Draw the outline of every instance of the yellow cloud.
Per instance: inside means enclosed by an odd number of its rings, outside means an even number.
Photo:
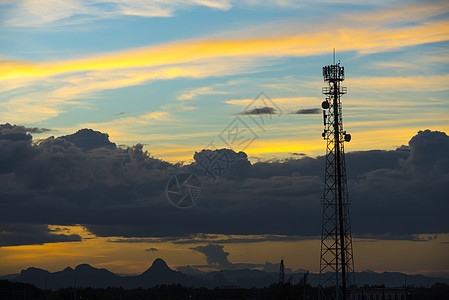
[[[448,89],[449,74],[443,75],[418,76],[400,77],[356,77],[347,79],[347,86],[359,91],[366,90],[377,90],[384,91],[388,90],[399,91],[443,91]]]
[[[0,79],[10,79],[28,77],[45,77],[68,73],[92,71],[99,71],[160,66],[196,62],[222,57],[269,57],[314,55],[328,51],[330,41],[339,41],[338,47],[340,51],[349,51],[353,50],[368,53],[393,49],[400,47],[449,40],[449,20],[441,20],[418,25],[392,29],[386,28],[382,29],[370,27],[364,28],[341,28],[332,32],[323,31],[291,36],[271,37],[250,37],[231,39],[207,39],[183,41],[100,55],[82,59],[63,61],[34,63],[8,61],[0,70]],[[169,76],[179,76],[176,69],[168,69]]]
[[[189,100],[199,95],[218,95],[227,94],[227,92],[223,91],[217,91],[212,88],[214,87],[200,87],[202,88],[193,89],[181,95],[176,99],[181,100]]]
[[[8,108],[1,113],[1,117],[16,122],[30,122],[42,120],[58,115],[63,110],[60,106],[74,99],[85,97],[106,89],[114,89],[142,84],[150,80],[190,77],[196,78],[212,76],[220,76],[252,72],[260,65],[266,63],[259,59],[266,57],[299,56],[314,55],[328,51],[328,40],[339,39],[339,49],[366,52],[382,51],[404,46],[449,40],[449,20],[441,20],[420,25],[389,29],[380,29],[372,27],[352,29],[342,28],[331,34],[325,31],[299,35],[289,36],[258,38],[210,39],[184,41],[106,54],[82,59],[50,62],[0,61],[0,90],[5,91],[20,88],[41,87],[38,92],[29,92],[18,98],[14,98],[3,104]],[[406,78],[349,78],[348,85],[362,89],[389,89],[418,91],[423,90],[445,90],[449,75],[434,75]],[[205,88],[181,95],[178,99],[189,99],[197,94],[214,93],[222,93]],[[231,104],[238,104],[237,99],[227,101]],[[32,107],[36,101],[42,108]],[[34,116],[27,113],[34,110]],[[247,104],[251,99],[245,99]]]
[[[63,105],[72,104],[80,104],[80,102],[73,100],[91,96],[97,92],[104,90],[121,88],[131,86],[139,85],[150,80],[163,79],[170,79],[187,76],[197,78],[212,76],[233,74],[235,72],[245,73],[253,69],[248,63],[232,62],[227,63],[208,61],[203,64],[185,65],[145,69],[123,70],[118,72],[93,71],[83,75],[75,74],[76,75],[69,74],[63,78],[41,78],[35,82],[32,82],[31,78],[19,78],[0,81],[0,90],[6,91],[15,88],[27,88],[27,92],[23,96],[19,96],[3,103],[4,110],[0,111],[0,118],[7,120],[10,122],[25,123],[34,122],[45,120],[58,115],[63,111]],[[37,91],[33,90],[33,84],[39,84]],[[210,64],[214,64],[214,68],[210,68]]]

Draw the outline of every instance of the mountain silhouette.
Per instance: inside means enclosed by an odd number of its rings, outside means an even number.
[[[98,269],[86,264],[82,264],[73,269],[68,267],[61,271],[51,273],[44,270],[32,267],[22,271],[19,277],[19,281],[32,284],[42,289],[51,289],[53,290],[66,287],[93,287],[104,288],[112,286],[120,286],[121,277],[105,269]]]
[[[172,281],[176,278],[181,279],[182,276],[186,276],[186,275],[176,271],[170,269],[164,260],[160,258],[157,258],[153,263],[151,267],[137,277],[143,278],[146,280],[156,280],[156,279],[165,283],[173,283]]]
[[[93,267],[87,264],[80,264],[75,269],[75,274],[79,274],[76,277],[76,285],[84,287],[93,286],[105,288],[112,286],[116,286],[120,284],[121,277],[103,268],[99,269]]]
[[[243,288],[260,287],[268,286],[278,280],[278,273],[247,269],[239,270],[226,270],[206,272],[199,274],[187,274],[171,269],[162,258],[157,258],[148,269],[139,275],[133,276],[120,276],[103,268],[99,269],[86,264],[80,264],[73,269],[68,267],[63,270],[52,273],[42,269],[31,267],[23,271],[15,277],[9,275],[0,277],[15,281],[31,284],[41,289],[49,289],[54,290],[71,287],[90,287],[95,288],[122,287],[126,289],[149,288],[162,284],[180,284],[184,286],[214,288],[218,286],[238,286]],[[365,284],[376,285],[384,284],[388,287],[401,287],[407,280],[407,285],[424,286],[429,287],[437,282],[449,284],[449,279],[429,277],[422,275],[407,275],[402,273],[392,272],[377,273],[372,271],[355,273],[359,287]],[[292,283],[297,283],[304,276],[300,271],[287,275],[292,278]],[[318,274],[309,273],[309,282],[313,287],[318,284]]]
[[[158,257],[146,271],[139,275],[135,276],[125,277],[124,283],[124,287],[129,288],[134,288],[143,287],[145,288],[152,287],[159,284],[175,284],[179,283],[183,285],[189,286],[194,285],[201,279],[197,278],[194,278],[190,276],[174,270],[170,269],[164,260]]]
[[[142,274],[142,275],[148,272],[165,272],[174,271],[172,270],[171,270],[163,259],[159,258],[158,258],[154,260],[152,266],[146,271]]]
[[[37,268],[31,267],[29,268],[21,271],[18,280],[19,281],[26,283],[30,283],[40,288],[44,288],[45,286],[45,281],[51,273],[45,270]]]

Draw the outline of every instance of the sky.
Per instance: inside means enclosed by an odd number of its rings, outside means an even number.
[[[449,183],[449,86],[449,4],[445,1],[386,1],[320,0],[316,1],[202,0],[97,0],[19,0],[0,0],[0,204],[0,274],[17,273],[30,266],[56,271],[86,262],[122,274],[137,274],[149,267],[154,259],[161,256],[171,268],[204,270],[248,267],[268,270],[284,256],[287,268],[318,271],[325,142],[322,138],[322,67],[332,63],[334,47],[337,59],[345,68],[347,95],[342,96],[344,126],[353,139],[345,144],[356,270],[396,271],[449,277],[449,239],[448,204],[444,189]],[[193,207],[179,207],[174,181],[187,179],[181,174],[193,174],[192,185],[200,188]]]

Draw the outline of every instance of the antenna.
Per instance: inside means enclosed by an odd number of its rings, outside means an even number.
[[[335,48],[333,48],[333,65],[335,65]]]

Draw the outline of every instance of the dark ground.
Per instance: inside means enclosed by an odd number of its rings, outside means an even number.
[[[106,299],[110,300],[121,299],[175,300],[188,299],[200,300],[237,299],[283,300],[281,299],[317,299],[317,287],[313,287],[307,284],[305,285],[298,284],[294,285],[287,283],[283,285],[273,284],[269,287],[261,288],[244,289],[236,287],[222,287],[213,289],[201,288],[192,288],[179,285],[161,285],[148,289],[138,289],[126,290],[122,288],[109,288],[105,289],[81,288],[76,289],[70,288],[60,289],[56,291],[42,290],[30,284],[0,280],[0,299],[4,300],[17,299],[34,299],[38,300],[53,299],[69,300],[76,299]],[[437,283],[430,288],[409,287],[407,299],[412,300],[445,300],[449,299],[449,285]],[[382,288],[380,285],[375,288]],[[370,288],[366,286],[363,288]]]

